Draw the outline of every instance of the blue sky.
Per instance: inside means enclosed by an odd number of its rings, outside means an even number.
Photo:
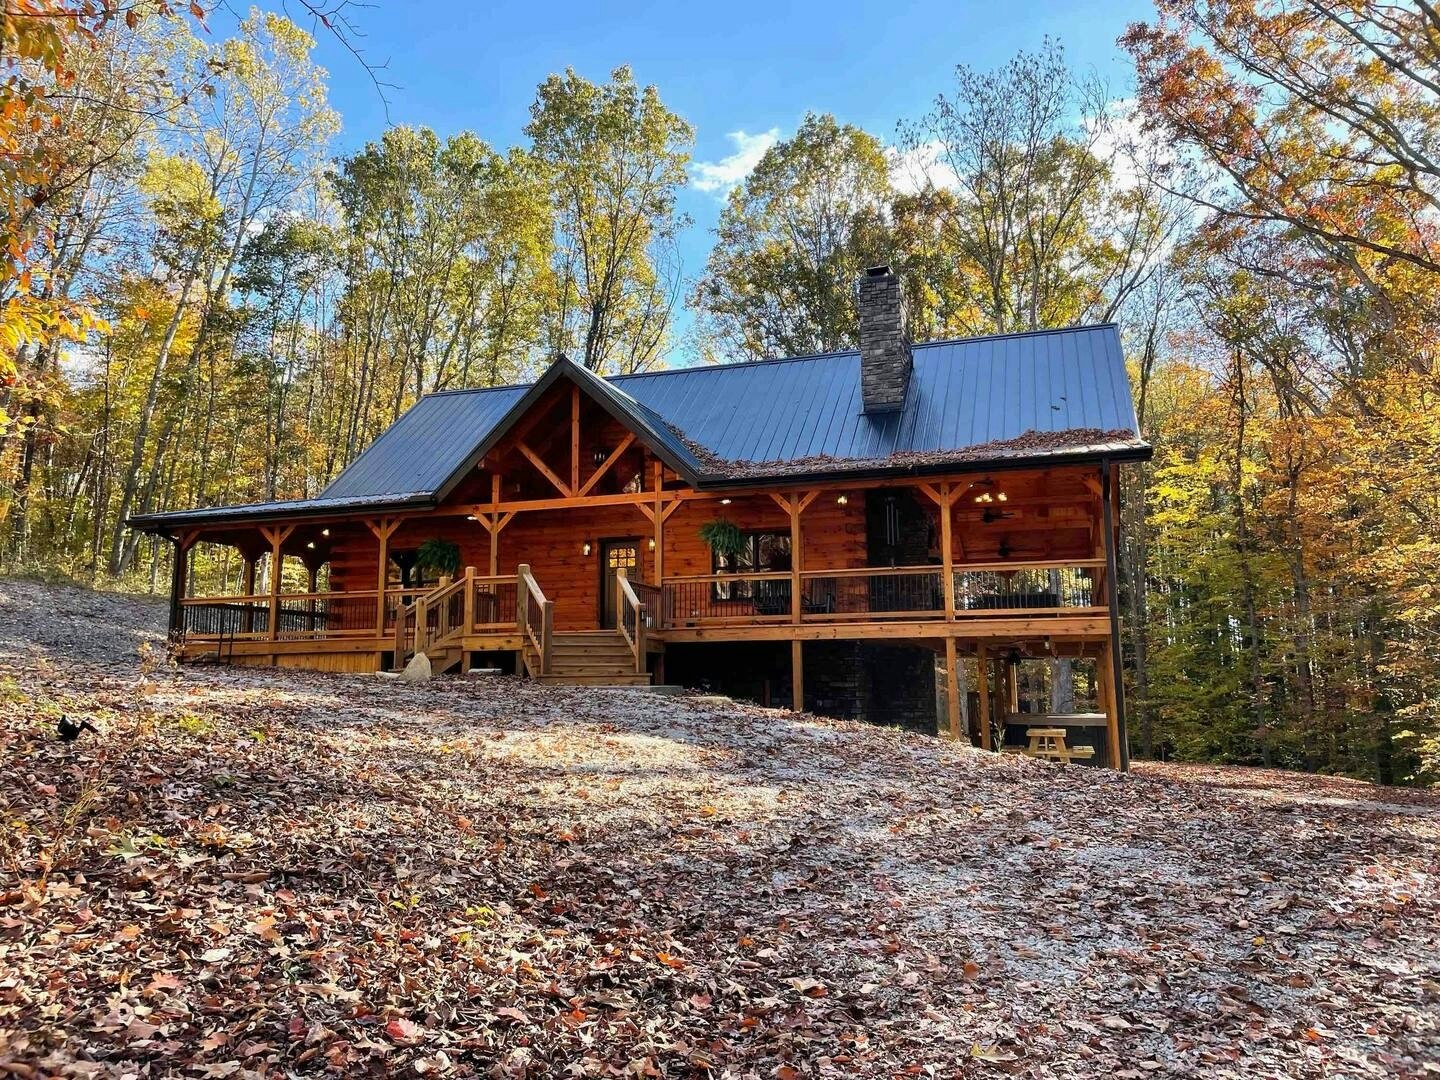
[[[370,5],[351,8],[368,60],[386,64],[388,122],[430,126],[443,136],[468,128],[498,148],[521,142],[535,88],[547,74],[572,66],[591,80],[603,80],[612,68],[628,62],[641,82],[656,84],[665,103],[695,125],[697,163],[721,163],[738,149],[733,133],[789,135],[806,111],[829,112],[891,141],[898,119],[922,116],[937,92],[949,90],[957,62],[987,69],[1002,64],[1020,49],[1037,49],[1047,35],[1061,40],[1073,65],[1099,74],[1119,97],[1127,94],[1131,69],[1114,42],[1130,22],[1152,16],[1150,0],[1071,0],[1034,4],[940,0],[844,2],[738,0],[722,5],[679,3],[473,3],[466,0],[365,0]],[[322,29],[317,53],[331,74],[331,100],[344,119],[338,150],[350,150],[379,135],[387,124],[386,110],[364,70]],[[681,207],[695,220],[680,245],[686,275],[702,271],[724,190],[691,188],[682,194]],[[736,169],[715,173],[699,167],[696,174],[714,181]]]

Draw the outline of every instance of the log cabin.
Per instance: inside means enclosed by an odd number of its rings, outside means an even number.
[[[1107,324],[914,344],[909,337],[899,277],[880,266],[859,280],[860,348],[831,354],[683,368],[604,378],[561,356],[531,385],[437,392],[422,398],[314,498],[143,514],[129,524],[174,543],[170,625],[180,660],[362,672],[398,669],[423,651],[437,672],[498,668],[521,677],[572,684],[635,685],[661,681],[744,694],[769,704],[922,727],[991,748],[1014,739],[1020,665],[1034,661],[1088,664],[1096,761],[1127,767],[1117,587],[1119,467],[1151,454],[1138,429],[1117,327]],[[195,596],[189,566],[197,545],[228,545],[238,556],[235,588]]]

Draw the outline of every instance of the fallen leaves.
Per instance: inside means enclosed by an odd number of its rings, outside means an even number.
[[[366,677],[205,668],[153,673],[137,697],[132,625],[164,614],[131,600],[84,597],[86,615],[37,646],[31,639],[51,592],[0,581],[0,652],[13,652],[14,689],[0,706],[2,852],[19,874],[0,896],[0,1074],[158,1075],[183,1063],[185,1076],[738,1077],[1162,1076],[1166,1075],[1420,1077],[1438,1037],[1440,912],[1435,875],[1440,816],[1434,799],[1309,776],[1149,765],[1132,777],[995,758],[913,735],[762,710],[486,679],[444,679],[412,689]],[[39,717],[56,706],[98,717],[107,737],[62,749]]]
[[[418,1041],[424,1035],[424,1029],[410,1020],[403,1018],[394,1018],[387,1022],[384,1029],[386,1034],[397,1043],[410,1043]]]

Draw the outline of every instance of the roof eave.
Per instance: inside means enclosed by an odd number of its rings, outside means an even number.
[[[1130,447],[1077,450],[1038,455],[1034,454],[971,459],[939,463],[895,466],[869,465],[852,469],[830,468],[765,476],[736,476],[714,473],[703,476],[695,486],[699,490],[722,490],[836,481],[866,481],[977,472],[989,472],[1061,465],[1101,464],[1106,461],[1121,463],[1148,461],[1153,455],[1153,447],[1148,443]]]
[[[233,523],[238,526],[277,520],[312,520],[341,519],[400,510],[430,509],[439,504],[429,492],[380,501],[337,502],[335,506],[294,508],[278,504],[256,504],[254,508],[216,507],[205,510],[189,510],[132,515],[124,521],[126,526],[142,533],[168,535],[187,526],[210,526]]]

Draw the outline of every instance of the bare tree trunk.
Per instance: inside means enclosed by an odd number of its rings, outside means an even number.
[[[169,356],[188,304],[191,293],[200,275],[200,268],[197,264],[187,272],[174,311],[165,331],[133,438],[129,463],[123,478],[121,497],[111,544],[110,573],[117,576],[126,570],[135,552],[134,544],[126,544],[125,523],[132,509],[139,486],[144,454]]]
[[[1270,733],[1265,714],[1263,673],[1261,662],[1256,599],[1256,587],[1252,559],[1252,542],[1243,492],[1244,452],[1247,429],[1248,404],[1246,396],[1243,356],[1237,350],[1235,357],[1235,399],[1237,414],[1236,438],[1232,479],[1238,561],[1241,578],[1244,640],[1249,675],[1251,719],[1264,767],[1272,766],[1272,754]]]

